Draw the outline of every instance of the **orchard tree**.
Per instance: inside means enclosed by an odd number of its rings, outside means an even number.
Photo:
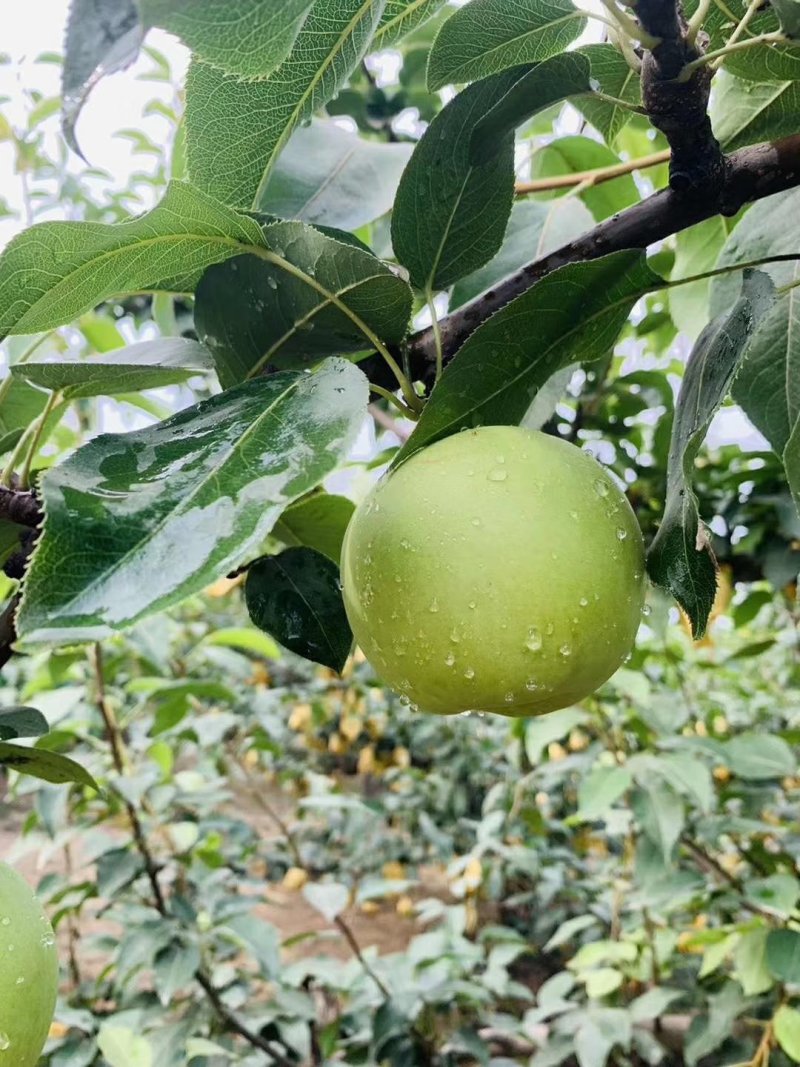
[[[651,580],[674,596],[701,638],[714,601],[719,554],[739,577],[768,575],[783,585],[797,573],[793,535],[753,529],[747,554],[738,551],[730,531],[749,527],[746,513],[714,544],[698,507],[695,465],[708,425],[730,393],[782,460],[760,458],[783,497],[800,494],[795,312],[800,135],[796,134],[799,10],[794,0],[750,3],[741,13],[704,0],[688,11],[675,0],[642,0],[632,9],[610,2],[595,16],[564,0],[475,0],[456,10],[434,0],[243,0],[234,7],[160,0],[75,1],[69,20],[63,81],[63,132],[74,150],[80,105],[100,75],[130,63],[151,25],[176,33],[193,51],[174,166],[177,175],[153,210],[118,223],[43,221],[13,239],[0,260],[0,330],[28,337],[1,389],[7,410],[2,498],[6,573],[21,582],[2,614],[2,650],[95,641],[185,599],[222,576],[247,570],[246,594],[253,621],[295,652],[340,670],[353,641],[340,590],[337,531],[349,515],[347,503],[319,488],[346,456],[369,411],[406,442],[391,461],[376,561],[369,556],[379,497],[366,503],[352,525],[345,592],[357,635],[390,681],[430,710],[465,711],[482,640],[486,668],[473,687],[477,707],[525,714],[570,704],[606,679],[630,651],[641,601],[641,535],[615,482],[538,444],[541,429],[578,445],[610,438],[617,472],[632,488]],[[91,397],[128,395],[199,375],[219,381],[205,399],[139,431],[99,435],[44,472],[42,448],[68,410]],[[139,295],[170,311],[173,335],[86,358],[54,358],[46,350],[60,329],[101,305]],[[512,462],[532,471],[487,470],[491,494],[471,486],[462,455],[492,427],[522,425]],[[650,370],[623,374],[616,351],[668,347],[677,326],[696,337],[675,404],[667,378]],[[457,628],[465,601],[474,651],[457,658],[440,631]],[[548,696],[532,697],[539,668],[518,663],[521,640],[542,663]],[[400,54],[400,85],[380,87],[381,62]],[[420,558],[407,539],[426,522],[420,503],[432,505]],[[173,308],[192,300],[194,325],[178,331]],[[568,417],[556,404],[579,369]],[[600,24],[602,42],[577,45],[588,26]],[[660,416],[646,432],[633,421],[644,410]],[[562,132],[577,111],[580,134]],[[519,589],[515,608],[501,586]],[[451,503],[438,512],[430,494]]]

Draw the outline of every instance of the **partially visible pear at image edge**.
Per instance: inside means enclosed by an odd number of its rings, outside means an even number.
[[[58,963],[53,930],[39,902],[26,882],[17,872],[4,863],[0,863],[0,1067],[35,1067],[45,1045],[55,1010],[58,981]]]
[[[353,516],[343,544],[342,573],[345,607],[357,642],[380,677],[423,711],[447,715],[472,710],[518,716],[537,715],[573,704],[593,692],[617,670],[631,651],[641,619],[645,590],[643,540],[633,510],[615,482],[591,456],[566,441],[520,427],[488,426],[453,435],[420,451],[377,483]]]

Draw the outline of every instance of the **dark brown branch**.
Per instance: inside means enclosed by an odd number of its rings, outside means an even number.
[[[733,215],[745,204],[800,185],[800,138],[799,134],[771,143],[765,143],[743,149],[730,156],[724,182],[721,187],[685,196],[670,189],[661,191],[621,213],[606,220],[584,235],[526,266],[491,290],[444,318],[440,324],[445,361],[449,360],[474,330],[495,312],[555,269],[570,263],[596,259],[613,252],[626,249],[646,249],[649,245],[718,214]],[[428,327],[412,336],[409,343],[409,359],[414,378],[431,382],[435,365],[435,347],[432,327]],[[379,382],[381,360],[372,360],[361,366]]]
[[[31,492],[11,489],[0,485],[0,519],[6,520],[19,525],[36,528],[42,523],[43,515],[39,502]]]
[[[639,0],[635,11],[643,28],[659,42],[643,55],[641,79],[643,102],[651,123],[664,134],[671,148],[670,185],[674,191],[685,194],[720,190],[724,185],[727,162],[713,134],[707,111],[713,70],[706,66],[697,67],[686,80],[679,80],[684,67],[702,55],[701,41],[688,41],[688,28],[679,0]]]
[[[12,656],[13,652],[12,646],[17,638],[15,618],[21,595],[17,592],[9,601],[0,614],[0,667],[4,666]]]

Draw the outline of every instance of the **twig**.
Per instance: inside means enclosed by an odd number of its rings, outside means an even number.
[[[388,1000],[391,996],[391,992],[371,967],[365,958],[357,941],[350,927],[341,916],[336,916],[334,923],[343,935],[349,946],[365,972],[374,982],[384,997]]]
[[[589,182],[592,187],[638,170],[649,168],[669,161],[671,152],[667,149],[652,154],[605,167],[580,172],[518,182],[515,186],[515,196],[522,196],[532,193],[570,187]]]
[[[684,197],[671,189],[663,190],[598,225],[584,235],[524,267],[495,287],[441,320],[440,326],[445,364],[452,358],[470,334],[494,313],[555,269],[570,263],[593,260],[622,249],[641,249],[716,215],[733,215],[746,204],[800,185],[800,133],[775,142],[767,142],[740,150],[729,157],[724,182],[718,187]],[[435,346],[432,328],[428,327],[411,336],[407,357],[414,379],[433,382],[435,364]],[[373,381],[383,362],[371,358],[360,364]]]
[[[697,842],[685,835],[681,835],[681,842],[694,856],[698,863],[721,882],[725,883],[741,897],[741,907],[745,910],[774,922],[776,918],[775,914],[748,899],[745,895],[745,890],[741,881],[723,867],[716,858]]]
[[[0,614],[0,667],[4,666],[13,654],[12,646],[17,638],[15,619],[16,611],[22,596],[18,591],[10,599]]]
[[[253,1031],[233,1012],[224,1004],[218,991],[204,969],[200,966],[193,976],[204,991],[211,1006],[222,1023],[253,1046],[267,1053],[278,1067],[296,1067],[295,1063],[289,1059],[271,1042]],[[95,675],[96,703],[104,723],[115,769],[121,777],[127,772],[128,758],[124,737],[115,714],[106,694],[101,645],[97,643],[93,647],[91,657]],[[151,852],[135,807],[123,797],[123,802],[130,821],[136,846],[142,858],[152,891],[156,909],[163,918],[170,918],[170,913],[159,880],[159,868]]]

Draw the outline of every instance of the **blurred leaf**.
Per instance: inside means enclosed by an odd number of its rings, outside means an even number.
[[[135,1033],[132,1029],[114,1024],[113,1021],[106,1021],[100,1027],[97,1039],[98,1047],[110,1067],[154,1067],[153,1049],[148,1039]]]
[[[61,89],[63,101],[62,132],[69,146],[79,153],[75,135],[75,124],[88,95],[101,77],[124,69],[136,59],[144,34],[135,0],[71,0],[67,24]]]
[[[512,71],[473,85],[459,94],[436,116],[417,145],[400,181],[391,222],[392,243],[398,260],[409,270],[412,284],[422,291],[442,289],[490,261],[502,244],[513,200],[514,170],[514,136],[509,132],[491,159],[479,166],[471,163],[470,150],[473,131],[480,118],[502,98],[519,76]]]
[[[652,781],[644,781],[632,798],[632,807],[644,833],[660,850],[665,863],[669,863],[676,843],[685,825],[685,813],[684,804],[680,796],[662,780],[656,778]]]
[[[106,299],[121,293],[148,290],[191,292],[207,266],[263,245],[260,226],[253,220],[224,207],[187,184],[172,182],[158,206],[146,214],[116,225],[90,222],[42,222],[13,238],[0,257],[0,338],[13,333],[32,333],[62,325]]]
[[[192,980],[201,963],[200,952],[196,945],[187,945],[174,940],[169,946],[158,953],[154,965],[155,988],[162,1005],[167,1006],[174,1002],[176,993],[184,989]]]
[[[687,1035],[684,1053],[687,1063],[692,1067],[711,1053],[717,1050],[730,1036],[735,1020],[741,1011],[743,1006],[741,993],[735,983],[727,981],[720,992],[709,995],[707,1015],[701,1016],[694,1020]]]
[[[659,286],[661,280],[648,268],[641,252],[625,251],[583,263],[570,264],[551,273],[503,307],[474,331],[447,367],[432,394],[411,437],[395,459],[396,464],[426,446],[463,428],[489,424],[518,424],[540,388],[554,372],[580,358],[584,363],[601,357],[610,349],[636,300],[648,290]]]
[[[333,922],[347,906],[350,894],[347,886],[340,883],[310,883],[303,887],[303,894],[307,901],[329,922]]]
[[[76,783],[98,790],[98,786],[90,774],[75,761],[56,752],[10,744],[3,741],[0,745],[0,766],[55,784]]]
[[[777,14],[783,34],[787,37],[795,39],[800,37],[800,0],[771,0],[771,6]]]
[[[718,215],[678,233],[675,238],[676,246],[675,262],[671,275],[671,281],[704,273],[714,268],[730,231],[732,221]],[[668,294],[670,313],[677,328],[692,339],[696,338],[709,320],[709,307],[711,278],[669,288]]]
[[[382,143],[367,139],[342,128],[334,122],[315,119],[310,124],[295,131],[273,169],[257,205],[260,211],[285,218],[295,218],[310,223],[320,223],[350,231],[355,230],[387,213],[392,207],[401,175],[412,153],[412,145],[400,143]]]
[[[313,7],[285,61],[268,77],[248,82],[236,80],[208,64],[195,59],[190,66],[186,88],[186,124],[188,168],[192,183],[221,201],[245,208],[260,204],[270,174],[294,129],[338,93],[361,59],[381,16],[384,0],[329,0]]]
[[[42,413],[47,402],[48,394],[21,381],[12,378],[10,386],[4,397],[0,406],[0,454],[13,448],[29,425]]]
[[[293,653],[341,672],[351,650],[353,639],[342,599],[338,565],[309,547],[287,548],[279,554],[259,560],[249,568],[245,585],[245,595],[248,611],[254,624],[271,635]]]
[[[686,995],[684,991],[665,987],[654,987],[638,997],[629,1004],[629,1009],[633,1023],[640,1023],[659,1018],[676,1000],[683,999]]]
[[[235,648],[272,660],[280,659],[281,654],[277,645],[265,634],[249,628],[223,628],[209,633],[203,640],[204,645]]]
[[[411,293],[407,284],[376,258],[358,248],[346,245],[298,222],[278,222],[264,228],[264,240],[271,251],[237,257],[207,270],[197,288],[194,319],[199,337],[212,353],[222,387],[227,388],[268,368],[299,369],[316,363],[326,355],[357,352],[371,347],[374,335],[389,343],[398,343],[404,338],[411,313]]]
[[[716,567],[705,530],[701,527],[696,497],[692,488],[695,461],[711,421],[728,392],[739,365],[745,347],[755,327],[768,310],[774,297],[774,288],[768,277],[760,272],[745,273],[741,296],[728,313],[718,317],[700,334],[687,363],[674,416],[667,477],[667,496],[662,523],[648,553],[647,564],[651,579],[671,593],[689,616],[695,639],[703,636],[716,593]]]
[[[135,344],[97,359],[63,360],[56,362],[31,361],[13,366],[10,371],[15,378],[25,380],[46,389],[63,391],[65,399],[117,394],[155,388],[186,381],[190,378],[213,369],[211,354],[204,346],[194,341],[182,338],[165,338]]]
[[[531,764],[535,766],[540,762],[542,755],[549,744],[567,736],[573,728],[587,722],[587,713],[577,708],[569,708],[555,711],[547,715],[528,719],[525,725],[525,747],[527,756]]]
[[[620,158],[607,147],[587,137],[571,136],[556,139],[536,151],[532,158],[531,177],[537,179],[577,173],[620,164]],[[639,201],[640,197],[632,174],[627,174],[589,187],[578,194],[597,222],[601,221]]]
[[[767,967],[766,958],[766,945],[769,929],[765,926],[743,932],[734,951],[735,974],[742,987],[745,996],[753,996],[763,993],[772,988],[774,981]]]
[[[740,79],[757,82],[789,82],[800,78],[800,48],[791,45],[765,44],[761,47],[748,49],[732,53],[724,58],[724,67],[726,71]],[[777,11],[777,5],[773,3],[772,8]],[[788,0],[793,4],[795,0]]]
[[[800,984],[800,933],[794,930],[786,929],[770,931],[767,938],[766,949],[766,959],[769,969],[774,977],[783,982],[795,985]]]
[[[585,29],[586,21],[569,0],[473,0],[453,14],[442,26],[431,50],[428,69],[428,86],[431,91],[450,83],[461,83],[484,78],[519,64],[539,63],[563,51]]]
[[[345,361],[333,359],[313,375],[279,374],[249,382],[187,409],[161,423],[130,433],[99,436],[44,476],[42,484],[46,515],[44,532],[29,569],[18,619],[19,634],[31,641],[96,639],[185,598],[240,565],[256,552],[286,504],[308,492],[334,468],[360,428],[367,401],[367,383],[361,371]],[[67,573],[61,565],[65,555],[75,561]]]
[[[800,1012],[783,1003],[778,1008],[773,1018],[773,1031],[776,1039],[782,1050],[795,1062],[800,1062]]]
[[[625,767],[614,766],[610,767],[598,767],[581,780],[578,790],[578,809],[569,819],[570,823],[593,821],[603,816],[624,794],[631,786],[633,779],[632,773]]]
[[[345,532],[355,508],[352,502],[346,497],[319,492],[298,501],[283,512],[272,532],[274,537],[289,546],[303,545],[316,550],[338,564]]]
[[[48,733],[49,727],[46,719],[41,712],[31,707],[20,706],[0,709],[0,741],[4,741],[22,738],[37,737]]]
[[[746,780],[757,780],[777,778],[796,773],[796,762],[793,752],[787,743],[778,737],[748,731],[734,737],[724,743],[725,757],[726,761],[735,775]]]
[[[456,282],[450,294],[449,310],[453,310],[485,292],[529,263],[560,247],[591,228],[593,224],[593,218],[583,204],[572,199],[544,202],[528,199],[519,200],[513,205],[505,238],[499,252],[484,266]]]

